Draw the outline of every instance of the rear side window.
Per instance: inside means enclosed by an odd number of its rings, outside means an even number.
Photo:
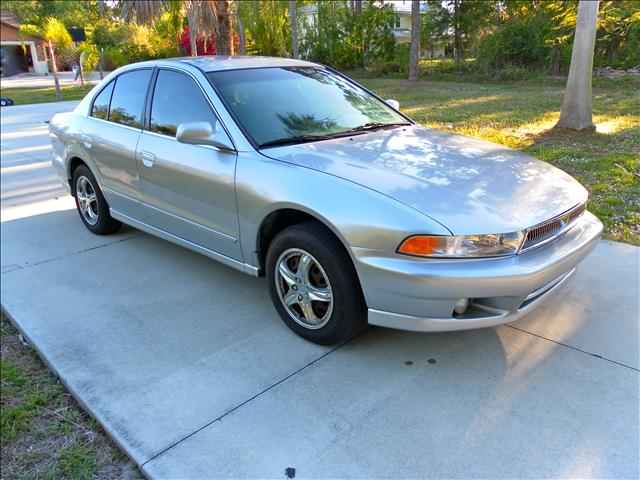
[[[214,126],[216,119],[207,101],[193,80],[186,75],[178,72],[167,70],[160,70],[156,80],[151,108],[150,131],[175,137],[178,126],[182,123],[208,121]]]
[[[102,119],[106,120],[108,119],[109,107],[115,81],[111,81],[97,96],[94,101],[91,112],[91,116]]]
[[[111,101],[109,115],[109,121],[125,125],[136,128],[142,128],[142,117],[144,105],[148,84],[151,76],[152,70],[148,69],[146,70],[140,70],[122,74],[117,78]]]

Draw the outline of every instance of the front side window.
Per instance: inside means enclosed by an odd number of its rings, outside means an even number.
[[[202,95],[194,81],[184,74],[168,70],[160,70],[157,77],[151,106],[150,131],[175,137],[178,126],[182,123],[207,121],[215,125],[215,117],[210,108],[207,101]]]
[[[223,101],[241,126],[258,147],[263,147],[316,140],[346,134],[360,130],[409,123],[406,119],[371,94],[340,76],[320,67],[271,67],[265,68],[209,72],[208,76]]]
[[[122,74],[117,78],[111,101],[109,116],[109,121],[125,125],[136,128],[142,128],[142,117],[148,84],[153,70],[145,69]]]
[[[108,119],[109,107],[114,86],[115,81],[111,81],[96,97],[93,103],[91,112],[91,116],[102,119],[106,120]]]

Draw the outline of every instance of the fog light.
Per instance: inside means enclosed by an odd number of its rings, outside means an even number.
[[[455,302],[454,307],[454,312],[457,314],[462,314],[467,310],[469,303],[469,299],[467,298],[462,298]]]

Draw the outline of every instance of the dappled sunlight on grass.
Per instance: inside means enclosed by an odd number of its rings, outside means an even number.
[[[564,92],[563,85],[522,82],[507,84],[430,81],[409,82],[404,80],[386,78],[362,79],[365,85],[384,98],[393,98],[399,101],[403,112],[424,126],[454,133],[477,137],[520,150],[557,166],[577,178],[590,192],[589,208],[605,223],[605,237],[640,245],[640,101],[635,84],[607,83],[600,82],[594,90],[593,101],[595,132],[574,132],[553,129],[559,118]]]
[[[634,128],[639,129],[638,119],[631,116],[610,117],[605,115],[597,115],[593,117],[596,125],[596,132],[603,134],[614,134],[622,130],[626,130]]]

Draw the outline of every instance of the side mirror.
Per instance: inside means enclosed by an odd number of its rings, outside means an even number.
[[[176,138],[181,143],[197,145],[208,145],[227,150],[234,150],[232,143],[224,131],[220,129],[216,129],[210,122],[190,122],[180,124],[177,129]]]
[[[387,98],[386,103],[394,109],[397,110],[399,110],[400,106],[399,102],[393,99],[388,99]]]

